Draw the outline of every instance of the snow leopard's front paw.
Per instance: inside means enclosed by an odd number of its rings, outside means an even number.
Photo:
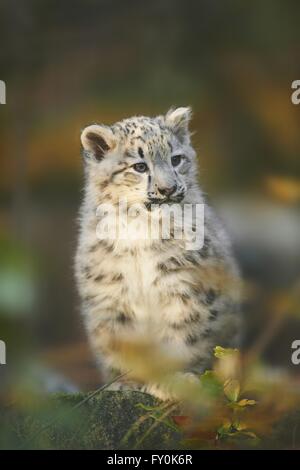
[[[142,387],[142,385],[136,382],[130,381],[126,382],[121,381],[117,381],[115,382],[114,382],[106,388],[106,390],[111,391],[129,391],[127,390],[134,391],[141,391]]]
[[[150,394],[163,401],[176,401],[180,400],[181,396],[181,389],[186,386],[199,384],[199,378],[196,374],[189,372],[176,372],[166,383],[162,384],[147,384],[142,387],[142,391]]]

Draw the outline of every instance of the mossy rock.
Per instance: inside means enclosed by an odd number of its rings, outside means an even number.
[[[169,417],[165,417],[159,422],[166,410],[160,408],[165,405],[148,394],[136,391],[102,391],[91,397],[89,394],[59,394],[41,400],[39,396],[30,400],[26,397],[27,403],[1,410],[0,448],[5,449],[19,448],[32,449],[141,449],[164,450],[185,448],[184,437]],[[262,449],[273,449],[300,448],[300,433],[297,428],[300,421],[300,411],[299,409],[285,415],[274,427],[269,435],[264,437],[256,447]],[[235,442],[232,448],[249,448],[248,443]],[[181,414],[180,410],[172,409],[172,415]],[[211,448],[208,442],[203,442],[202,448]],[[226,447],[226,443],[220,443],[220,448]]]
[[[91,398],[84,394],[58,394],[49,400],[38,403],[25,411],[15,412],[8,414],[10,442],[2,443],[6,447],[14,447],[41,449],[123,449],[143,448],[160,449],[173,449],[177,447],[181,439],[180,433],[168,418],[159,422],[153,416],[159,417],[163,412],[158,411],[161,403],[151,396],[142,392],[132,391],[104,391]]]

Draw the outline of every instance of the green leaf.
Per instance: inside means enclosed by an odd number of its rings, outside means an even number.
[[[223,387],[225,396],[232,402],[236,402],[239,396],[240,392],[240,385],[238,380],[234,379],[228,379],[224,384],[224,386]]]
[[[223,388],[221,383],[214,372],[209,370],[203,373],[200,377],[200,383],[203,388],[204,391],[208,393],[211,397],[216,397],[221,395],[223,391]]]
[[[145,411],[151,412],[154,411],[160,411],[161,406],[160,405],[154,406],[152,406],[146,405],[142,403],[139,403],[135,405],[135,407],[143,409]]]
[[[225,357],[225,356],[229,356],[237,354],[239,352],[238,349],[226,348],[224,348],[220,346],[216,346],[214,349],[214,356],[219,359]]]
[[[256,404],[257,402],[255,400],[247,399],[241,399],[238,403],[237,401],[237,405],[240,407],[252,406]]]

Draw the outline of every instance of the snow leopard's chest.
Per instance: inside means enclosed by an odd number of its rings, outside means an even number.
[[[99,284],[96,287],[97,291],[114,299],[114,310],[125,312],[134,319],[134,325],[142,324],[146,325],[150,322],[154,325],[160,326],[164,321],[164,313],[166,305],[173,288],[182,283],[182,275],[180,270],[176,270],[171,274],[167,274],[164,270],[164,262],[166,258],[178,255],[181,246],[179,242],[176,250],[176,244],[166,255],[162,245],[169,242],[158,242],[154,246],[136,242],[128,243],[124,246],[120,241],[117,248],[112,252],[107,252],[104,256],[102,250],[94,261],[100,270],[102,274]]]
[[[135,312],[136,314],[145,316],[146,312],[145,311],[150,304],[156,304],[158,299],[155,293],[155,282],[157,275],[157,270],[156,265],[157,261],[149,249],[138,249],[134,246],[126,252],[120,255],[118,263],[119,269],[123,274],[123,291],[129,302],[132,307],[136,306],[140,306],[144,313],[139,312]]]

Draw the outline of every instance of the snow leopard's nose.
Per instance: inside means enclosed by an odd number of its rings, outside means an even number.
[[[173,185],[175,186],[169,187],[158,188],[159,193],[164,196],[171,196],[177,189],[177,185]]]

